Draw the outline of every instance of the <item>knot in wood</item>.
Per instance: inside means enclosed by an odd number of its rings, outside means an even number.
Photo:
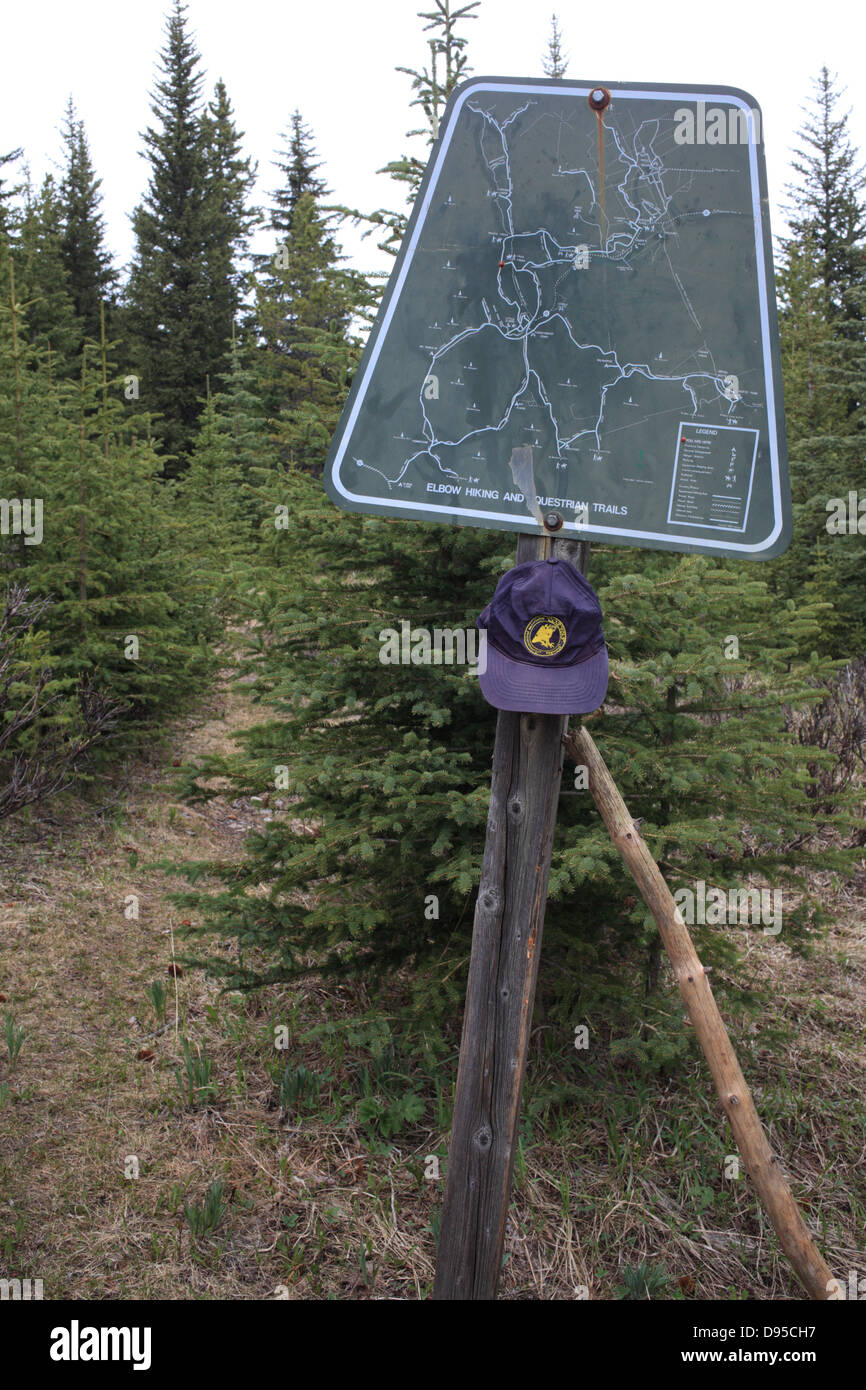
[[[508,811],[510,816],[515,819],[520,818],[523,813],[523,803],[520,797],[514,796],[509,799],[508,806]]]
[[[475,1142],[478,1148],[485,1152],[489,1148],[492,1141],[492,1136],[490,1130],[485,1126],[480,1129],[476,1134],[475,1138]]]

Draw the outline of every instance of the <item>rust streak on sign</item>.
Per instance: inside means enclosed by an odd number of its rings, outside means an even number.
[[[602,233],[606,243],[605,183],[604,178],[604,126],[602,114],[600,110],[597,114],[598,132],[598,156],[601,212],[602,216]]]
[[[609,106],[611,99],[610,92],[605,87],[599,86],[592,89],[587,102],[596,115],[598,131],[599,202],[602,220],[602,236],[603,246],[606,246],[606,219],[605,196],[604,159],[604,128],[603,112]]]

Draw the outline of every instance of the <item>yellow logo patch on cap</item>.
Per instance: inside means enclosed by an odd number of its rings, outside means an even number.
[[[565,626],[559,618],[548,616],[537,616],[529,621],[524,630],[523,641],[526,648],[532,655],[552,657],[558,654],[566,644],[567,636]]]

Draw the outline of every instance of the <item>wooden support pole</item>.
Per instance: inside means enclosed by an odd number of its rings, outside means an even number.
[[[480,1300],[496,1298],[519,1122],[521,1097],[532,1017],[563,758],[566,716],[498,712],[486,841],[476,909],[433,1298],[437,1300]],[[586,542],[552,541],[549,536],[520,536],[516,562],[547,558],[552,552],[569,559],[584,572],[589,548]]]
[[[710,1068],[723,1107],[730,1122],[739,1152],[770,1218],[782,1246],[811,1299],[827,1301],[837,1284],[811,1237],[767,1139],[704,971],[681,914],[657,865],[640,834],[590,734],[582,728],[565,736],[564,745],[577,764],[587,767],[589,789],[616,846],[655,919],[692,1024]]]

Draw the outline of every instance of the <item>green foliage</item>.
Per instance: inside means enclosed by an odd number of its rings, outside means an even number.
[[[205,330],[208,335],[202,345],[209,373],[216,376],[229,369],[227,349],[248,283],[248,275],[241,267],[251,229],[260,216],[246,205],[255,182],[256,168],[241,152],[243,135],[234,125],[233,110],[224,83],[218,80],[213,97],[201,117],[200,141],[205,163],[205,235],[207,248],[203,266],[207,308]]]
[[[279,1099],[281,1108],[285,1115],[291,1117],[315,1104],[321,1084],[321,1077],[303,1066],[293,1068],[286,1066],[281,1077],[279,1087]]]
[[[16,1024],[14,1015],[10,1009],[4,1015],[4,1033],[10,1065],[16,1065],[23,1045],[28,1036],[23,1027]]]
[[[664,1297],[671,1280],[664,1266],[652,1264],[642,1260],[638,1265],[623,1270],[623,1281],[617,1288],[617,1297],[623,1300],[643,1300]]]
[[[245,671],[255,696],[273,706],[276,716],[244,735],[244,752],[234,761],[202,764],[199,774],[229,773],[236,794],[270,794],[275,817],[248,839],[246,861],[223,871],[219,894],[179,896],[205,914],[204,936],[237,941],[238,953],[211,962],[228,986],[246,987],[319,971],[363,975],[368,982],[407,965],[404,1025],[420,1047],[431,1046],[439,1025],[458,1017],[486,824],[495,718],[465,666],[387,665],[379,659],[385,628],[471,628],[511,557],[510,540],[488,533],[334,513],[315,480],[289,471],[283,482],[289,519],[279,563],[266,553],[247,593],[252,633]],[[804,749],[787,726],[788,710],[818,702],[834,666],[815,656],[801,657],[820,630],[821,607],[771,597],[762,571],[702,558],[599,550],[591,558],[613,664],[608,701],[593,725],[594,736],[673,891],[701,880],[727,891],[754,879],[775,888],[801,886],[808,865],[849,862],[820,842],[820,829],[847,829],[842,795],[817,817]],[[561,800],[550,882],[540,998],[551,1018],[567,1020],[614,1009],[631,1056],[650,1069],[675,1065],[684,1044],[668,1035],[669,1004],[658,994],[658,937],[586,793]],[[785,915],[784,942],[804,949],[821,919],[809,897]],[[735,953],[725,929],[697,925],[694,936],[710,963],[731,964]],[[425,911],[430,894],[438,898],[438,919]],[[192,778],[191,794],[208,795]]]
[[[792,194],[794,215],[790,220],[795,244],[811,237],[816,248],[820,281],[826,294],[830,315],[836,326],[858,323],[862,334],[863,307],[855,297],[856,288],[863,285],[866,268],[862,243],[866,228],[866,204],[863,196],[866,185],[866,171],[857,163],[857,152],[851,147],[847,113],[841,116],[837,110],[841,95],[825,64],[814,82],[812,108],[799,134],[800,143],[791,166],[800,177],[800,184],[788,190]]]
[[[223,84],[217,84],[214,102],[202,113],[200,58],[186,29],[186,7],[177,0],[167,22],[161,73],[151,108],[158,123],[143,136],[152,171],[148,191],[132,218],[137,243],[126,294],[126,322],[133,368],[141,377],[142,405],[156,417],[154,427],[165,454],[172,458],[167,471],[177,473],[192,441],[208,373],[215,377],[227,367],[226,348],[239,305],[242,279],[237,267],[252,220],[244,205],[254,174],[239,153],[240,141]]]
[[[197,609],[187,593],[177,543],[180,526],[169,488],[159,482],[160,463],[149,440],[132,434],[123,439],[122,404],[109,400],[102,381],[88,379],[86,355],[80,388],[68,398],[65,414],[67,468],[47,473],[42,486],[52,521],[33,579],[35,590],[53,594],[59,629],[54,640],[57,674],[76,678],[83,672],[98,671],[104,690],[126,704],[133,718],[143,719],[196,690],[212,659],[199,643],[208,626],[205,604]]]
[[[320,471],[338,420],[352,375],[360,358],[359,322],[369,318],[376,296],[365,276],[341,266],[344,259],[332,230],[337,214],[321,205],[326,191],[309,131],[296,111],[292,117],[290,142],[277,166],[284,174],[285,184],[273,193],[270,225],[275,237],[273,253],[256,258],[254,331],[259,350],[248,360],[256,378],[253,389],[267,419],[271,448],[268,460],[255,459],[248,475],[252,502],[273,484],[279,491],[281,470],[287,462]]]
[[[61,197],[52,176],[47,175],[38,194],[34,196],[28,186],[24,211],[12,248],[14,257],[19,304],[26,306],[26,315],[22,320],[22,331],[33,347],[41,350],[51,373],[75,374],[74,355],[80,341],[81,327],[77,319],[65,267],[63,251],[64,215]]]
[[[213,1079],[213,1065],[203,1049],[198,1048],[194,1049],[187,1038],[183,1037],[181,1041],[183,1064],[175,1066],[175,1071],[178,1087],[187,1104],[191,1107],[206,1104],[215,1098],[218,1088]]]
[[[66,110],[66,124],[63,134],[66,156],[66,165],[61,187],[62,226],[61,253],[73,309],[80,326],[80,339],[98,339],[100,335],[101,311],[106,302],[113,299],[118,277],[104,244],[105,228],[101,207],[100,180],[95,176],[83,122],[77,118],[71,97]]]
[[[329,218],[319,207],[312,193],[304,190],[292,208],[289,225],[275,251],[269,271],[257,283],[256,314],[263,345],[258,357],[259,389],[281,461],[299,462],[303,467],[320,469],[340,415],[352,374],[360,358],[361,347],[354,320],[369,315],[374,296],[366,277],[340,267],[341,253],[329,229]]]
[[[199,607],[203,623],[211,605],[223,616],[234,604],[239,560],[248,553],[251,542],[251,530],[245,493],[245,473],[229,421],[219,413],[220,398],[211,397],[209,381],[206,402],[188,467],[178,486],[178,504],[184,519],[183,531],[179,539],[186,563],[188,597]]]
[[[689,1037],[682,1028],[679,1019],[667,1019],[662,1016],[656,1019],[652,1033],[647,1033],[645,1026],[639,1031],[634,1031],[613,1039],[609,1047],[609,1056],[615,1064],[624,1063],[637,1074],[649,1076],[666,1072],[671,1073],[690,1059],[692,1049]]]
[[[9,186],[7,166],[13,165],[23,155],[23,150],[19,148],[0,155],[0,171],[3,175],[0,179],[0,241],[6,241],[15,222],[14,205],[11,201],[18,196],[21,190],[20,185],[13,185]]]
[[[48,662],[49,635],[41,626],[52,607],[48,600],[32,601],[26,586],[15,584],[8,586],[0,604],[0,820],[30,804],[50,797],[72,782],[72,775],[93,748],[112,730],[119,712],[84,678],[73,695],[65,695],[63,683],[55,680]]]
[[[409,105],[421,107],[425,121],[421,128],[408,132],[408,138],[423,136],[431,145],[438,135],[440,118],[451,91],[470,71],[466,50],[467,40],[456,31],[459,21],[475,18],[480,0],[472,0],[454,10],[450,0],[434,0],[434,9],[429,12],[420,12],[418,17],[427,20],[423,32],[434,31],[428,42],[430,66],[419,70],[402,67],[395,69],[412,78],[412,89],[416,94]],[[417,160],[408,160],[387,167],[386,171],[410,183],[414,194],[424,170]]]
[[[371,1132],[385,1140],[390,1140],[396,1135],[415,1124],[422,1118],[426,1110],[426,1105],[422,1097],[413,1090],[408,1090],[391,1098],[384,1098],[377,1096],[366,1096],[358,1103],[357,1116],[360,1123]]]
[[[862,535],[830,531],[835,499],[859,498],[866,438],[863,405],[866,394],[866,203],[863,196],[866,180],[848,136],[847,117],[837,114],[839,95],[825,66],[817,79],[813,107],[800,134],[801,145],[793,163],[801,182],[790,190],[793,202],[790,237],[783,239],[779,277],[783,371],[795,522],[794,538],[789,552],[771,565],[776,589],[787,597],[803,595],[827,604],[817,649],[835,656],[858,655],[866,649],[866,622],[862,602],[866,548]]]
[[[310,195],[318,205],[329,192],[324,179],[318,177],[317,171],[321,166],[314,151],[312,131],[304,124],[300,111],[296,110],[291,117],[289,131],[282,137],[286,144],[275,164],[283,175],[283,184],[272,192],[273,203],[269,212],[270,227],[279,235],[289,234],[292,229],[294,211],[302,195]]]
[[[148,418],[127,415],[122,380],[115,377],[106,340],[82,348],[78,381],[55,377],[48,354],[26,342],[27,308],[20,303],[14,263],[0,261],[10,292],[0,307],[0,483],[4,497],[40,499],[42,536],[11,535],[0,538],[6,582],[27,588],[34,601],[46,600],[41,625],[48,638],[40,644],[40,663],[52,673],[46,696],[58,697],[50,718],[59,732],[73,735],[80,689],[88,687],[105,702],[125,712],[121,736],[127,740],[169,709],[174,712],[199,689],[214,660],[202,642],[215,631],[210,601],[197,605],[188,590],[181,546],[183,519],[175,510],[171,487],[160,480],[161,464],[148,433]]]
[[[166,1017],[167,991],[162,981],[154,980],[148,984],[145,993],[153,1008],[158,1022],[163,1023]]]
[[[357,1119],[367,1132],[368,1144],[389,1147],[395,1136],[417,1124],[426,1113],[427,1105],[419,1090],[420,1078],[415,1078],[399,1066],[397,1048],[388,1031],[371,1034],[372,1062],[361,1068],[361,1082],[363,1094],[356,1107]]]
[[[543,69],[547,77],[554,79],[562,78],[566,74],[568,62],[568,56],[564,51],[562,43],[562,36],[557,17],[555,13],[551,17],[551,27],[547,52],[543,61]]]
[[[221,1178],[212,1182],[201,1205],[184,1201],[183,1206],[184,1213],[193,1237],[197,1239],[208,1235],[217,1230],[224,1220],[228,1210],[228,1204],[225,1198],[225,1184]]]
[[[197,403],[210,362],[203,352],[206,241],[205,222],[206,171],[198,111],[202,77],[198,70],[199,56],[186,32],[185,8],[177,1],[167,21],[161,80],[157,84],[151,108],[159,125],[146,130],[144,141],[153,172],[147,194],[132,216],[136,247],[126,292],[126,322],[133,350],[132,363],[142,382],[142,397],[150,411],[164,415],[158,431],[167,454],[180,456],[188,446],[198,414]]]

